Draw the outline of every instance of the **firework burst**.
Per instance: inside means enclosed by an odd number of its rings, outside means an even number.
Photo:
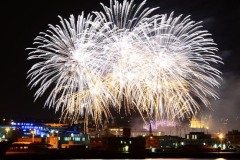
[[[217,50],[216,45],[210,37],[209,33],[201,29],[200,21],[197,23],[190,20],[189,16],[184,18],[180,16],[173,18],[173,13],[169,16],[165,15],[158,15],[148,16],[158,8],[150,8],[142,9],[146,1],[144,1],[137,7],[131,2],[124,0],[122,4],[117,1],[110,0],[110,9],[102,4],[105,12],[93,12],[95,16],[89,15],[85,19],[83,13],[76,21],[72,15],[69,20],[64,20],[60,17],[61,26],[54,26],[50,25],[50,30],[35,39],[36,48],[29,48],[32,50],[28,59],[39,59],[42,61],[36,64],[29,70],[30,86],[40,85],[35,95],[36,99],[42,95],[50,86],[54,86],[45,105],[56,108],[57,112],[61,107],[64,118],[70,117],[73,121],[80,116],[85,116],[86,123],[88,119],[88,115],[91,115],[97,124],[102,122],[102,113],[108,118],[111,117],[110,106],[120,112],[123,105],[126,114],[131,114],[131,110],[137,110],[143,117],[143,113],[146,113],[150,119],[172,121],[176,118],[183,118],[187,115],[193,115],[195,111],[201,109],[195,98],[199,99],[206,106],[211,108],[208,97],[219,98],[212,88],[220,86],[216,79],[220,77],[220,72],[211,66],[211,63],[222,63],[220,58],[214,54]]]

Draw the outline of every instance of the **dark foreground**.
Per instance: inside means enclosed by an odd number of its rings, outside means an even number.
[[[134,159],[157,158],[215,158],[238,159],[240,159],[240,153],[229,153],[223,152],[217,153],[140,153],[123,153],[103,152],[81,152],[77,153],[53,153],[49,154],[45,153],[31,153],[33,154],[24,153],[18,154],[20,153],[14,153],[8,154],[1,158],[0,159],[2,160],[2,159],[6,160],[11,159],[17,160],[18,159],[24,160],[29,159],[33,160],[40,159],[46,159],[44,160],[51,159]]]

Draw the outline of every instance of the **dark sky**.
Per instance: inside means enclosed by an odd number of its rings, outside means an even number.
[[[68,19],[71,13],[76,16],[83,11],[87,14],[92,11],[102,11],[102,6],[98,3],[102,2],[108,6],[109,0],[100,1],[96,0],[68,0],[64,2],[54,1],[55,3],[48,1],[35,1],[30,2],[22,1],[10,1],[4,0],[1,4],[1,28],[0,32],[1,41],[0,45],[1,61],[0,71],[1,75],[0,117],[19,116],[37,117],[40,118],[59,117],[60,114],[55,114],[54,109],[43,108],[48,92],[35,102],[33,96],[36,89],[31,90],[27,85],[29,81],[26,78],[26,74],[34,62],[27,61],[28,53],[25,49],[32,46],[33,40],[40,32],[45,32],[48,28],[48,24],[58,25],[59,21],[58,15]],[[222,57],[225,65],[215,66],[223,72],[223,81],[221,81],[222,86],[218,91],[222,100],[212,101],[214,112],[207,110],[206,112],[216,116],[235,117],[240,116],[240,27],[240,5],[237,4],[237,1],[225,0],[209,1],[211,0],[148,0],[146,7],[152,7],[161,6],[155,13],[161,14],[166,13],[168,14],[174,11],[176,16],[183,14],[184,16],[191,15],[192,20],[197,21],[203,21],[204,28],[213,34],[213,38],[218,45],[219,49],[218,55]],[[135,1],[138,5],[140,1]]]

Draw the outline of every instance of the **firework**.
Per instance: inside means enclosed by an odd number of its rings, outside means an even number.
[[[173,121],[159,120],[157,121],[153,122],[155,121],[150,121],[150,123],[145,125],[144,126],[144,130],[145,128],[148,132],[150,129],[150,125],[151,125],[152,130],[158,130],[159,127],[176,127],[180,125],[176,122]]]
[[[126,114],[131,114],[131,110],[136,110],[143,116],[145,112],[151,120],[157,121],[165,119],[168,123],[176,118],[184,118],[185,116],[193,115],[196,110],[202,110],[196,100],[197,98],[207,107],[211,108],[208,97],[219,98],[212,88],[220,86],[216,79],[220,77],[220,72],[211,66],[211,63],[222,63],[220,58],[214,54],[217,50],[216,45],[210,37],[209,33],[201,29],[200,22],[196,23],[190,20],[189,16],[184,18],[180,16],[173,18],[173,13],[169,16],[165,15],[158,15],[148,16],[158,8],[147,9],[142,9],[146,1],[144,1],[137,7],[131,2],[124,0],[122,4],[117,1],[110,0],[110,9],[102,4],[105,12],[93,12],[95,16],[88,15],[85,19],[83,14],[78,17],[77,22],[72,15],[68,21],[61,18],[61,26],[54,26],[50,25],[50,30],[42,36],[38,36],[35,40],[36,48],[30,48],[33,50],[30,54],[29,59],[40,59],[42,61],[34,65],[29,72],[29,76],[31,80],[29,84],[33,87],[39,84],[40,86],[35,95],[36,99],[42,95],[50,86],[54,86],[45,105],[56,108],[56,111],[61,108],[65,118],[70,116],[72,120],[78,119],[79,116],[85,116],[86,123],[88,119],[88,115],[91,115],[97,124],[102,122],[102,113],[107,118],[111,117],[110,106],[119,112],[123,106]]]

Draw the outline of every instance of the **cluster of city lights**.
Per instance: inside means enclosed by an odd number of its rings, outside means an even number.
[[[31,79],[29,84],[33,87],[40,86],[35,95],[36,99],[40,97],[50,86],[54,87],[46,101],[46,105],[50,107],[55,107],[56,111],[62,109],[62,115],[65,119],[70,116],[72,121],[85,116],[86,124],[88,120],[88,115],[92,115],[97,125],[102,123],[103,114],[106,118],[112,117],[110,109],[112,107],[119,112],[123,108],[126,114],[131,114],[132,110],[137,111],[142,115],[147,114],[148,118],[155,121],[160,120],[172,121],[176,118],[184,118],[185,116],[193,115],[196,110],[202,110],[194,97],[197,97],[207,107],[211,107],[208,97],[219,98],[213,88],[220,86],[216,78],[220,78],[220,72],[209,64],[214,63],[222,63],[221,58],[214,54],[218,49],[207,31],[201,29],[200,22],[195,22],[190,20],[189,16],[183,18],[182,15],[174,18],[172,13],[169,17],[166,14],[158,15],[152,13],[158,8],[148,8],[142,9],[147,0],[143,1],[138,7],[131,1],[124,0],[122,4],[115,0],[110,0],[110,7],[103,5],[104,12],[94,12],[85,18],[83,12],[76,20],[72,14],[68,20],[60,18],[61,25],[49,25],[50,29],[36,38],[34,43],[38,46],[31,49],[28,59],[37,59],[41,61],[32,66],[28,73],[28,77]]]

